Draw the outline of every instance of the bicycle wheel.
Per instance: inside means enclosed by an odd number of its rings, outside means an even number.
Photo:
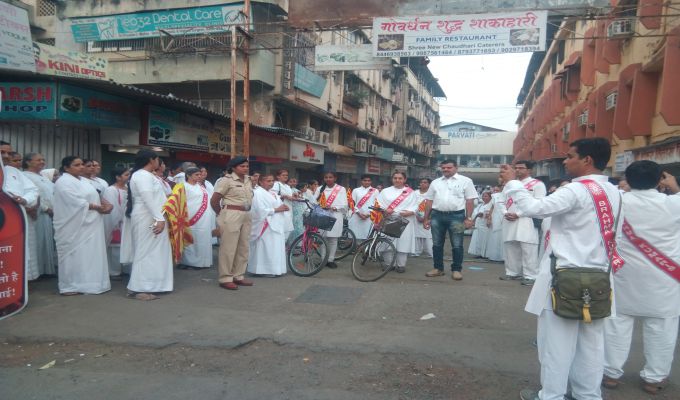
[[[293,242],[288,250],[287,259],[288,268],[297,276],[308,277],[318,273],[326,264],[328,257],[328,247],[324,238],[317,233],[308,232],[306,238],[303,242],[304,234],[297,237]]]
[[[340,260],[346,257],[352,253],[355,249],[356,245],[356,239],[355,235],[352,230],[347,227],[345,227],[342,232],[342,236],[338,238],[338,242],[335,260]]]
[[[393,269],[396,261],[396,249],[393,243],[389,239],[381,237],[374,240],[367,240],[363,242],[358,246],[353,259],[351,271],[354,277],[358,280],[364,282],[371,282],[380,279]]]

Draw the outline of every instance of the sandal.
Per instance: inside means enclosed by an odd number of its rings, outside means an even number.
[[[159,297],[154,295],[150,293],[132,293],[132,292],[127,294],[127,297],[130,298],[142,301],[149,301],[159,299]]]

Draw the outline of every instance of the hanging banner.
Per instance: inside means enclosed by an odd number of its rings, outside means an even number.
[[[149,106],[149,113],[147,139],[147,144],[171,148],[181,149],[185,150],[208,151],[209,137],[209,132],[214,130],[210,120],[194,116],[189,114],[154,106]]]
[[[31,33],[27,11],[22,8],[0,1],[0,69],[8,69],[35,72],[35,66]]]
[[[360,70],[366,70],[389,69],[392,67],[392,59],[379,58],[373,57],[372,47],[369,43],[364,45],[320,45],[315,47],[315,60],[314,71],[321,71]]]
[[[88,54],[77,52],[64,50],[44,44],[34,42],[33,45],[36,72],[40,74],[91,79],[107,80],[110,78],[108,74],[108,59],[92,56]]]
[[[0,320],[17,313],[26,306],[28,299],[28,294],[26,276],[26,257],[25,226],[26,217],[22,209],[4,191],[0,190]],[[4,181],[3,165],[0,160],[0,188],[2,188]]]
[[[373,52],[376,57],[402,57],[445,56],[514,53],[544,51],[546,40],[547,11],[530,11],[528,12],[510,12],[499,14],[480,14],[437,16],[374,18],[373,23]]]

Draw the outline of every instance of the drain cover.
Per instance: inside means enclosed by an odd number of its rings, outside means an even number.
[[[294,301],[298,303],[324,304],[329,305],[343,305],[355,303],[361,296],[364,289],[360,288],[313,285],[308,288],[299,296]]]

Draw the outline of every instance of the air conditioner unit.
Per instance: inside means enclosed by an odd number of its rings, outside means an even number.
[[[583,127],[587,126],[588,122],[588,109],[578,116],[578,125],[579,127]]]
[[[607,30],[607,38],[613,38],[628,37],[633,35],[633,19],[618,19],[613,21],[608,25]]]
[[[319,143],[324,145],[328,145],[330,141],[330,134],[329,132],[317,131],[317,132],[319,136]]]
[[[297,129],[302,133],[302,138],[308,140],[313,140],[315,133],[315,129],[311,127],[307,126],[303,126]]]
[[[605,109],[607,110],[611,110],[615,108],[617,103],[618,91],[617,93],[616,91],[611,93],[606,96],[606,100]]]
[[[379,149],[378,145],[372,144],[369,147],[369,154],[377,154]]]
[[[355,152],[362,153],[368,152],[367,151],[368,144],[367,139],[362,138],[358,138],[356,141],[355,146]]]

